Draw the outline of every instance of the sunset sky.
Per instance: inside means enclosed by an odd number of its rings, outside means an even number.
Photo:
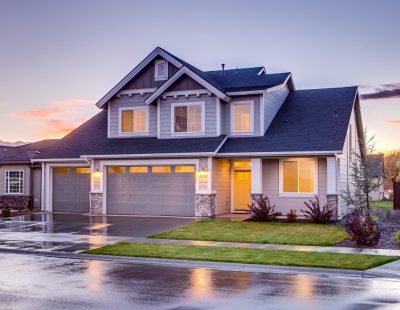
[[[400,17],[400,1],[347,1],[249,1],[117,1],[82,1],[0,0],[0,141],[31,141],[62,136],[98,112],[94,104],[155,47],[159,45],[203,70],[218,69],[223,62],[230,68],[265,65],[268,72],[292,72],[298,89],[359,85],[363,95],[362,108],[364,124],[375,136],[378,150],[387,150],[400,147]]]

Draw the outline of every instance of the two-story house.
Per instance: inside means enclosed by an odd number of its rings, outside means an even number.
[[[42,207],[43,211],[123,215],[146,215],[210,217],[224,213],[248,211],[251,198],[265,193],[283,215],[291,209],[304,209],[304,202],[318,195],[322,203],[329,202],[337,211],[338,216],[347,213],[347,208],[340,199],[339,192],[349,184],[347,166],[353,151],[360,151],[359,137],[362,133],[362,123],[357,87],[322,89],[296,90],[291,73],[271,74],[263,67],[208,71],[202,71],[161,48],[156,48],[96,104],[101,112],[35,158],[33,162],[42,164]]]

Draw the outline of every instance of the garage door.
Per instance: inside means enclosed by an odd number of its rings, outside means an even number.
[[[190,216],[194,216],[195,192],[195,166],[161,166],[145,167],[108,167],[107,180],[107,214],[155,215]]]
[[[90,188],[90,168],[57,167],[53,169],[53,212],[60,212],[88,213],[90,208],[89,196]]]

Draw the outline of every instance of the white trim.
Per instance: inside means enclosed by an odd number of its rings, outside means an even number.
[[[228,136],[225,136],[225,137],[218,147],[217,148],[214,153],[214,157],[216,155],[223,146],[227,140],[228,138]]]
[[[330,195],[337,195],[338,191],[337,192],[338,186],[338,182],[337,175],[338,177],[337,165],[337,161],[336,157],[327,157],[327,194]]]
[[[170,91],[162,93],[163,100],[164,99],[166,99],[166,97],[172,97],[176,98],[180,96],[184,96],[187,98],[192,95],[194,95],[198,97],[201,95],[207,95],[205,94],[211,95],[211,93],[209,90],[205,89],[200,89],[196,90],[192,90],[174,91]]]
[[[61,158],[45,159],[31,159],[32,164],[33,163],[37,163],[56,162],[66,162],[64,163],[73,162],[85,162],[85,158],[84,160],[82,156],[81,157],[81,158]]]
[[[174,157],[178,158],[189,157],[205,157],[212,156],[216,155],[212,152],[196,152],[192,153],[163,153],[141,154],[127,154],[105,155],[82,155],[81,158],[96,159],[96,158],[101,159],[114,159],[112,158],[118,159],[123,158],[127,159],[144,158],[169,158]]]
[[[227,92],[227,95],[232,96],[249,95],[254,95],[261,94],[267,91],[265,90],[267,89],[263,89],[261,90],[257,90],[241,91]]]
[[[266,74],[267,74],[266,68],[264,66],[258,73],[257,75]]]
[[[159,97],[157,100],[157,138],[160,139],[161,135],[161,120],[160,122],[161,117],[160,114],[161,108],[160,104],[161,104]]]
[[[251,161],[251,170],[252,184],[251,193],[254,194],[262,194],[263,192],[263,162],[261,158],[252,158]]]
[[[152,94],[144,101],[148,104],[150,104],[164,92],[176,81],[184,74],[188,75],[191,78],[206,88],[219,97],[223,100],[228,102],[231,101],[231,98],[208,82],[199,76],[188,68],[183,66],[170,78]]]
[[[4,173],[4,194],[13,196],[16,195],[24,195],[25,191],[25,171],[20,169],[6,169]],[[21,173],[22,178],[22,188],[20,188],[18,193],[13,193],[9,192],[10,188],[10,180],[7,187],[7,174],[11,173],[9,172],[16,172]],[[20,179],[19,182],[21,182]],[[21,183],[19,184],[20,186],[21,184]],[[21,190],[22,189],[22,192]]]
[[[111,138],[111,132],[110,125],[111,127],[110,121],[111,117],[111,113],[110,108],[111,110],[110,104],[108,101],[107,106],[107,137],[110,138]]]
[[[254,100],[246,100],[242,101],[231,101],[230,106],[230,135],[233,136],[243,136],[254,135],[254,123],[255,117]],[[237,105],[248,105],[249,103],[251,108],[250,113],[251,118],[250,123],[250,131],[234,131],[234,125],[235,127],[234,120],[234,106]]]
[[[127,96],[131,96],[137,94],[144,96],[144,94],[151,93],[152,93],[158,88],[145,88],[141,89],[133,89],[123,90],[119,92],[118,92],[117,96],[119,97],[127,95]]]
[[[154,80],[157,81],[163,81],[168,79],[168,62],[166,60],[162,59],[163,60],[155,60]],[[158,64],[160,64],[163,63],[165,67],[165,74],[166,75],[162,76],[159,75]]]
[[[283,83],[279,85],[277,85],[273,87],[268,88],[266,91],[267,93],[270,92],[271,92],[284,88],[288,82],[288,81],[292,79],[292,74],[290,73]],[[293,85],[293,80],[292,83]],[[293,87],[294,89],[294,84]]]
[[[152,60],[158,56],[160,56],[164,58],[178,68],[182,68],[182,64],[163,50],[161,48],[157,47],[143,60],[116,85],[104,96],[96,103],[96,106],[100,108],[109,100],[129,82],[133,78],[147,66]]]
[[[180,103],[180,102],[171,103],[171,114],[170,112],[171,118],[170,122],[171,128],[171,136],[198,136],[205,135],[205,101],[200,101],[196,102],[184,102]],[[186,106],[201,106],[201,130],[196,132],[175,132],[175,108],[178,107],[184,107]]]
[[[318,179],[319,169],[318,158],[279,158],[279,197],[313,197],[318,194]],[[287,161],[289,160],[298,162],[299,161],[313,161],[314,163],[314,191],[310,193],[298,192],[284,192],[283,189],[283,161]]]
[[[235,153],[219,153],[214,156],[218,157],[243,157],[260,156],[269,157],[290,156],[321,156],[334,155],[341,154],[343,150],[340,150],[336,151],[309,151],[287,152],[253,152],[239,153],[241,152]]]
[[[123,107],[119,108],[118,113],[118,132],[119,136],[128,137],[141,136],[145,136],[149,135],[149,121],[150,115],[149,110],[149,106],[140,106],[136,107]],[[140,110],[143,109],[146,111],[146,129],[145,131],[135,132],[123,132],[122,129],[122,112],[125,111],[131,111]]]
[[[216,135],[219,136],[221,135],[222,128],[221,127],[221,104],[220,99],[218,96],[216,99]]]
[[[261,94],[260,97],[260,113],[259,111],[260,119],[260,130],[259,135],[262,136],[265,134],[265,126],[264,121],[265,113],[264,108],[265,110],[265,94]]]

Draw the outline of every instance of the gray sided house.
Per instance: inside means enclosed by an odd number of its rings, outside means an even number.
[[[0,208],[9,206],[8,207],[16,209],[21,208],[27,208],[30,203],[36,208],[41,208],[41,165],[31,163],[31,160],[43,152],[49,147],[54,144],[57,140],[44,140],[38,142],[26,144],[18,147],[0,146]]]
[[[95,214],[183,216],[210,217],[221,214],[248,212],[251,201],[262,194],[267,195],[283,215],[291,209],[304,209],[304,202],[318,195],[322,203],[329,203],[335,208],[337,217],[347,213],[347,206],[341,201],[339,192],[348,186],[348,163],[354,151],[360,153],[359,136],[362,132],[362,121],[357,87],[296,90],[291,73],[270,73],[263,67],[210,71],[203,71],[160,48],[156,48],[96,104],[101,112],[32,160],[43,168],[42,210],[52,212],[70,212]]]

